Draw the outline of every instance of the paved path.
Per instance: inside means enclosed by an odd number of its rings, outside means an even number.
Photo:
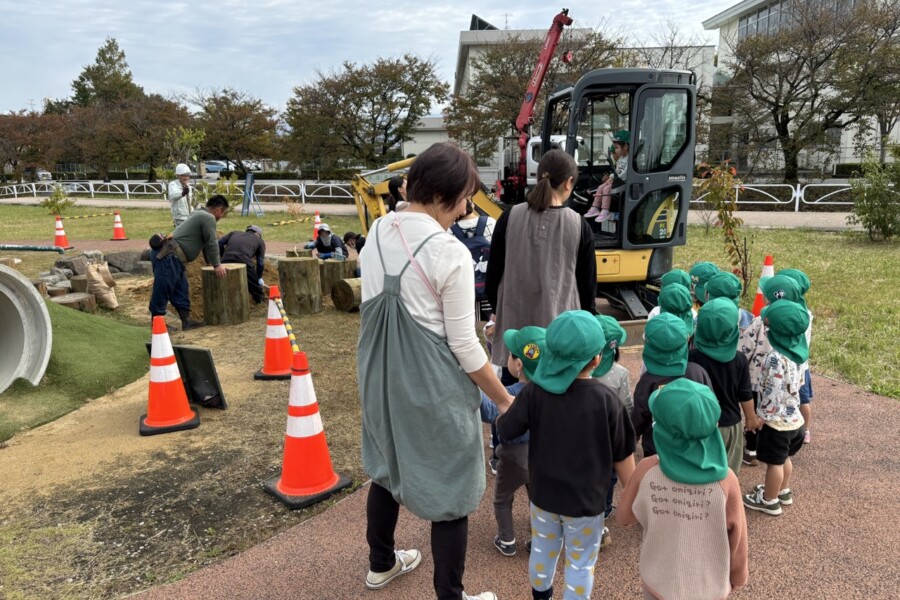
[[[737,211],[736,215],[744,220],[747,225],[762,228],[803,228],[827,230],[861,230],[861,228],[847,225],[846,220],[850,213],[792,212]],[[77,205],[87,207],[110,208],[169,208],[168,202],[160,200],[77,199]],[[312,213],[317,210],[324,214],[339,215],[357,215],[355,204],[306,204],[306,205],[307,212]],[[36,205],[44,198],[0,198],[0,205]],[[263,212],[286,212],[288,205],[283,203],[263,203]],[[689,224],[702,225],[703,221],[699,212],[693,209],[689,214]]]
[[[900,585],[900,499],[900,403],[824,377],[815,378],[813,443],[804,447],[795,459],[794,502],[779,519],[752,512],[747,515],[750,541],[750,579],[748,587],[735,594],[735,598],[850,599],[895,599]],[[363,581],[367,568],[367,547],[365,541],[366,486],[323,513],[243,553],[199,571],[174,584],[150,590],[139,597],[143,600],[315,598],[319,600],[345,600],[363,598],[374,600],[417,600],[433,597],[428,524],[402,511],[396,538],[399,548],[421,548],[424,558],[418,569],[377,592],[366,591]],[[522,544],[528,537],[526,506],[523,493],[516,499],[515,516],[520,552],[513,558],[502,557],[491,545],[495,530],[490,489],[493,480],[488,473],[488,489],[478,510],[471,516],[465,582],[471,594],[490,589],[503,600],[530,598],[526,556]],[[640,527],[625,529],[612,522],[613,545],[602,553],[597,569],[594,598],[636,599],[641,597],[638,570]],[[760,467],[744,467],[739,477],[744,490],[762,481],[764,470]],[[630,350],[623,354],[623,364],[637,374],[639,354]]]

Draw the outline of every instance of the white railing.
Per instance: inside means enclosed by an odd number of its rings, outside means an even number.
[[[781,183],[782,184],[744,184],[734,188],[735,198],[737,205],[771,205],[776,206],[793,205],[795,212],[799,212],[801,204],[810,206],[819,205],[853,206],[853,201],[850,195],[851,185],[844,183],[821,183],[799,184],[794,185]],[[703,203],[706,194],[692,196],[691,203]],[[693,189],[698,190],[699,185],[695,184]]]

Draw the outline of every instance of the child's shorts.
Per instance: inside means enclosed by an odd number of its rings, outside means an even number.
[[[785,431],[775,429],[765,424],[759,431],[757,441],[757,459],[764,464],[775,465],[783,465],[787,458],[795,455],[803,445],[805,430],[803,426],[795,430]]]
[[[811,373],[808,369],[805,374],[805,382],[803,386],[799,389],[799,394],[800,404],[809,404],[814,395],[811,383]]]

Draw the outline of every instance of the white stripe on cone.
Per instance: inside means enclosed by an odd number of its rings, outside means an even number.
[[[274,300],[270,300],[269,303],[267,319],[272,320],[278,319],[279,320],[284,320]]]
[[[290,389],[289,406],[308,406],[317,403],[317,397],[312,382],[311,376],[308,373],[304,375],[293,375]]]
[[[180,374],[176,361],[171,364],[159,366],[155,365],[151,365],[150,372],[150,381],[156,383],[166,383],[178,380],[180,380]]]
[[[303,438],[315,436],[323,432],[324,430],[320,414],[317,412],[311,415],[298,417],[294,416],[288,416],[286,434],[288,437],[297,438]]]
[[[166,334],[153,334],[151,342],[151,358],[167,358],[174,355],[173,348],[169,336]]]
[[[275,326],[271,325],[268,325],[266,331],[266,338],[271,339],[276,339],[287,338],[288,336],[286,328],[283,323],[280,325]]]

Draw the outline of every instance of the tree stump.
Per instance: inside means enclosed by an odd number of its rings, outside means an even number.
[[[358,309],[361,303],[361,278],[353,278],[336,281],[333,286],[331,293],[332,300],[336,309],[345,312],[352,312]]]
[[[97,305],[96,299],[94,295],[86,293],[70,293],[50,298],[52,301],[63,306],[77,309],[86,312],[94,312]]]
[[[347,260],[342,260],[328,259],[320,262],[320,274],[322,290],[322,295],[330,295],[333,287],[336,282],[349,277],[353,277],[353,273],[347,275]]]
[[[47,295],[51,297],[57,297],[65,295],[70,293],[71,291],[69,288],[52,286],[46,287]]]
[[[48,296],[48,288],[46,282],[39,279],[35,279],[30,281],[42,296]]]
[[[279,282],[285,310],[290,314],[314,314],[322,311],[322,293],[318,259],[310,257],[299,257],[297,258],[286,258],[278,263]]]
[[[313,250],[311,249],[294,248],[286,251],[286,256],[290,258],[309,257],[313,257]]]
[[[202,267],[201,272],[203,291],[204,319],[208,325],[227,325],[243,323],[250,319],[250,301],[247,281],[246,266],[242,264],[223,264],[226,270],[225,278],[220,279],[216,276],[214,267]]]
[[[87,292],[88,284],[86,275],[76,275],[72,277],[71,276],[70,280],[72,287],[72,292]]]

